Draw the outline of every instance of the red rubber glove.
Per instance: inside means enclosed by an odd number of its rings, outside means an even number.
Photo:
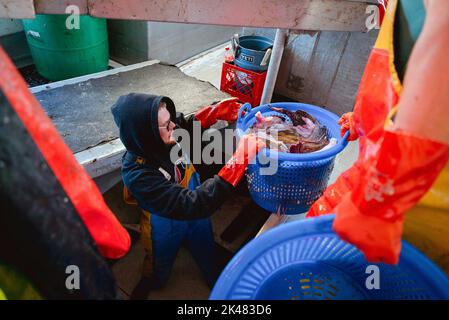
[[[362,251],[369,262],[383,262],[397,265],[401,248],[401,239],[404,214],[419,201],[422,196],[428,191],[449,159],[449,145],[397,132],[385,131],[379,142],[379,150],[360,164],[358,178],[352,190],[344,195],[334,209],[336,216],[333,227],[337,234],[344,240],[353,244]]]
[[[329,214],[334,213],[334,209],[341,201],[344,195],[351,191],[358,182],[360,175],[360,161],[357,161],[346,171],[341,174],[334,183],[328,186],[325,190],[322,196],[313,203],[306,215],[307,218],[319,216],[325,214]]]
[[[343,114],[339,120],[338,123],[341,127],[341,136],[342,138],[349,129],[349,133],[350,132],[347,140],[349,141],[353,141],[357,139],[358,139],[359,136],[355,128],[354,118],[353,116],[353,112],[349,112],[344,114]]]
[[[228,99],[223,100],[214,105],[204,107],[195,113],[195,119],[201,123],[202,128],[206,129],[217,122],[217,120],[223,120],[231,122],[235,122],[237,120],[238,112],[242,104],[238,102],[238,98],[233,97]]]
[[[354,185],[356,184],[360,173],[359,161],[357,161],[350,169],[340,175],[335,182],[327,187],[321,197],[315,201],[307,213],[307,217],[312,217],[332,213],[335,207],[346,193],[352,190]],[[349,129],[348,141],[352,141],[358,139],[358,135],[355,126],[353,112],[349,112],[342,115],[338,122],[341,127],[340,135],[343,137]]]
[[[240,140],[236,150],[232,157],[220,171],[217,176],[219,176],[231,184],[235,187],[238,183],[242,177],[248,164],[256,155],[259,150],[266,147],[265,143],[262,139],[258,138],[253,135],[244,135]]]

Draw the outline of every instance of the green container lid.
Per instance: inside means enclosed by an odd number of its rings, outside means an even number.
[[[106,19],[95,18],[88,16],[80,16],[79,29],[74,28],[70,29],[66,27],[66,21],[73,22],[73,18],[68,15],[52,15],[40,14],[34,19],[30,19],[22,20],[26,36],[35,65],[39,74],[48,79],[54,81],[66,79],[102,71],[107,69],[109,58]]]

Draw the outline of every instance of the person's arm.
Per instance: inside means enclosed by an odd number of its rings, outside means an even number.
[[[177,113],[176,116],[175,122],[179,127],[187,130],[191,133],[193,121],[197,121],[201,128],[206,129],[210,127],[214,124],[219,120],[223,120],[231,122],[235,122],[237,119],[237,115],[242,103],[238,103],[238,98],[232,97],[203,107],[198,110],[192,115],[188,116],[187,118],[181,113]]]
[[[219,206],[231,195],[243,176],[246,168],[249,163],[256,155],[259,150],[265,147],[265,142],[256,137],[251,135],[245,135],[239,142],[236,150],[231,158],[221,170],[212,178],[206,180],[199,186],[193,190],[182,187],[178,184],[168,180],[158,169],[150,167],[141,167],[139,164],[132,168],[125,169],[124,180],[125,184],[141,208],[155,214],[169,218],[186,220],[202,218],[212,215]]]
[[[194,190],[182,187],[178,184],[167,180],[162,173],[155,169],[145,168],[144,170],[140,169],[128,174],[128,180],[133,182],[128,184],[128,189],[136,200],[141,208],[154,214],[169,218],[184,220],[189,220],[203,218],[210,216],[217,210],[232,193],[234,189],[232,185],[221,178],[217,176],[207,180]]]
[[[195,120],[199,121],[202,127],[206,129],[217,122],[217,120],[223,120],[231,122],[235,122],[238,116],[238,112],[242,104],[238,102],[238,98],[233,97],[219,101],[215,104],[210,105],[202,108],[195,113]]]
[[[430,0],[425,2],[427,12],[424,27],[414,47],[408,63],[404,81],[404,88],[400,98],[398,112],[395,119],[395,129],[414,135],[448,144],[449,140],[449,23],[449,1]]]

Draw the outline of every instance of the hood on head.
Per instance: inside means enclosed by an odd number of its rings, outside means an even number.
[[[175,106],[172,100],[168,97],[136,93],[130,93],[126,95],[120,96],[116,103],[110,108],[115,122],[119,129],[120,138],[126,149],[136,155],[144,157],[150,160],[156,156],[158,158],[168,151],[159,134],[158,115],[159,104],[165,101],[172,120],[174,120],[176,115]]]

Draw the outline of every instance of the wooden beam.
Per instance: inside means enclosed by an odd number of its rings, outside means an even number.
[[[0,18],[12,18],[10,19],[19,18],[35,18],[35,12],[33,2],[33,0],[0,0]]]
[[[80,14],[89,14],[88,7],[88,0],[34,0],[34,2],[36,13],[49,14],[62,14],[66,13],[66,8],[71,5],[78,6]]]
[[[95,17],[118,19],[204,24],[217,25],[280,28],[298,30],[366,31],[365,22],[367,18],[366,9],[374,0],[265,0],[226,0],[155,0],[151,1],[143,0],[34,0],[34,5],[32,0],[0,0],[0,17],[7,18],[33,18],[35,13],[56,14],[64,14],[68,5],[76,5],[79,9],[80,14],[89,14]]]
[[[156,0],[152,1],[140,0],[89,0],[89,11],[92,16],[117,19],[143,20],[220,25],[283,28],[288,29],[311,30],[360,31],[365,31],[366,7],[370,4],[365,1],[327,0],[286,0],[282,1],[264,0],[229,0],[225,1],[219,0]]]

